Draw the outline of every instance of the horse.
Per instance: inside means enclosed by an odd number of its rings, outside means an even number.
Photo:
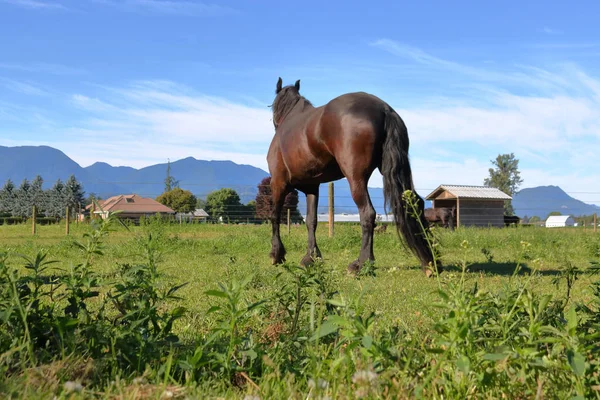
[[[437,223],[441,223],[442,226],[449,227],[452,231],[454,228],[454,223],[456,208],[455,206],[451,208],[428,208],[424,210],[424,214],[425,218],[430,224]]]
[[[281,76],[277,81],[274,100],[271,106],[275,133],[267,153],[267,162],[271,177],[271,186],[273,207],[271,216],[272,232],[271,260],[273,265],[284,263],[286,252],[280,237],[280,217],[285,195],[294,188],[306,194],[307,211],[306,222],[308,233],[307,254],[301,259],[301,265],[308,266],[322,256],[316,241],[317,213],[320,184],[346,178],[349,184],[352,197],[359,211],[362,236],[362,242],[358,258],[348,265],[348,273],[357,274],[366,262],[374,262],[373,237],[376,215],[366,185],[376,167],[383,175],[385,206],[390,205],[395,221],[397,234],[403,236],[408,246],[420,262],[423,270],[428,277],[433,274],[432,269],[436,267],[432,250],[428,245],[426,236],[429,225],[423,215],[424,201],[415,191],[409,159],[409,138],[405,123],[391,106],[376,96],[363,92],[348,93],[340,95],[321,106],[316,107],[300,93],[300,80],[283,88]],[[414,193],[417,204],[417,217],[409,213],[401,197],[406,190]]]
[[[514,215],[512,216],[504,215],[504,225],[508,227],[509,226],[514,225],[518,225],[521,223],[521,219],[518,216]]]

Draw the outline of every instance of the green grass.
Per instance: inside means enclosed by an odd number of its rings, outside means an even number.
[[[569,304],[588,304],[595,299],[592,284],[597,278],[585,272],[600,259],[600,235],[578,229],[513,228],[495,229],[461,228],[455,231],[437,230],[445,269],[439,278],[426,278],[412,254],[405,249],[393,229],[375,236],[375,275],[356,278],[346,273],[346,267],[358,254],[361,239],[359,225],[336,224],[334,238],[327,237],[327,225],[318,226],[317,239],[324,258],[320,267],[325,275],[318,278],[340,299],[360,299],[361,315],[373,313],[376,317],[369,332],[373,338],[379,338],[395,326],[403,330],[406,337],[424,344],[435,336],[435,326],[449,311],[433,305],[441,300],[437,289],[445,290],[464,279],[463,288],[470,288],[476,284],[480,292],[500,293],[512,281],[526,282],[534,295],[552,294],[557,299],[566,297],[567,287],[564,271],[574,267],[580,270],[570,295]],[[244,316],[237,329],[254,332],[254,340],[265,340],[283,321],[274,305],[282,295],[282,286],[293,283],[296,275],[283,273],[284,267],[270,265],[270,225],[194,225],[154,225],[143,227],[117,228],[104,239],[104,256],[94,256],[92,271],[105,277],[114,276],[120,265],[143,263],[147,261],[140,244],[150,231],[155,235],[155,246],[160,255],[157,263],[161,285],[188,283],[176,293],[181,299],[172,301],[173,305],[186,307],[187,313],[175,323],[173,330],[185,346],[192,346],[213,334],[220,323],[210,308],[223,305],[223,296],[210,296],[206,291],[219,289],[218,284],[251,278],[240,297],[244,304],[268,299],[269,306],[261,306]],[[187,386],[178,381],[161,382],[154,375],[147,386],[132,382],[134,373],[119,377],[123,381],[98,383],[103,379],[95,379],[94,387],[79,394],[87,396],[135,398],[138,391],[145,396],[161,397],[167,385],[176,394],[225,396],[243,398],[246,393],[258,393],[257,384],[262,398],[279,397],[305,398],[311,387],[292,373],[295,366],[284,373],[268,363],[284,361],[263,361],[261,372],[252,370],[253,382],[243,381],[238,385],[219,378],[217,373],[195,380]],[[71,264],[83,263],[85,256],[76,245],[91,228],[87,225],[71,224],[71,236],[64,235],[64,225],[39,226],[37,235],[31,236],[31,227],[26,225],[0,226],[0,252],[8,252],[7,264],[24,272],[22,254],[33,258],[39,251],[46,252],[48,260],[58,260],[50,268],[68,269]],[[41,366],[23,368],[5,379],[1,391],[24,397],[39,393],[44,397],[50,393],[66,396],[64,382],[78,378],[85,366],[86,355],[72,354]],[[349,384],[352,373],[316,359],[308,369],[328,381],[328,390],[340,396],[360,396],[360,390]],[[306,226],[293,226],[290,235],[282,228],[288,264],[297,264],[306,251]],[[400,373],[387,377],[384,370],[379,377],[395,383],[377,389],[367,396],[387,396],[414,397],[410,384],[396,383],[410,373]],[[308,326],[319,310],[310,310],[307,305],[301,316],[302,323]],[[313,357],[329,359],[330,347],[315,347]],[[354,370],[375,355],[364,356],[355,360]],[[325,304],[312,300],[313,308]],[[282,337],[281,346],[292,346]],[[461,265],[466,265],[466,272],[462,274]],[[424,396],[440,397],[430,392]]]

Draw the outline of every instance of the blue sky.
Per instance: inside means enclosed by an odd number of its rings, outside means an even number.
[[[60,149],[84,167],[98,161],[137,167],[192,156],[199,159],[227,159],[266,168],[266,154],[273,131],[269,109],[279,75],[287,85],[301,78],[301,92],[318,106],[343,93],[362,90],[380,96],[397,110],[408,125],[416,186],[426,192],[441,183],[482,184],[492,159],[499,153],[514,152],[520,162],[525,187],[556,184],[579,199],[600,204],[597,173],[600,169],[600,32],[597,27],[600,3],[579,1],[576,7],[565,2],[391,2],[329,1],[325,2],[235,1],[210,2],[166,0],[0,0],[0,146],[47,144]],[[381,179],[376,173],[370,184],[380,187]]]

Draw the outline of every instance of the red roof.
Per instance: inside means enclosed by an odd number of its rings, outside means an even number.
[[[146,198],[133,194],[131,195],[120,195],[111,197],[105,200],[99,200],[98,202],[104,211],[108,211],[112,212],[117,211],[121,211],[125,213],[139,213],[143,214],[154,213],[175,213],[175,211],[168,207],[150,198]],[[85,207],[89,209],[93,206],[92,205]]]

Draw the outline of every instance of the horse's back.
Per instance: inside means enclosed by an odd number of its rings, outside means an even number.
[[[329,101],[324,107],[324,113],[333,112],[346,114],[350,113],[358,116],[368,114],[370,118],[385,112],[390,108],[388,104],[378,97],[374,95],[364,92],[351,92],[339,96]]]

